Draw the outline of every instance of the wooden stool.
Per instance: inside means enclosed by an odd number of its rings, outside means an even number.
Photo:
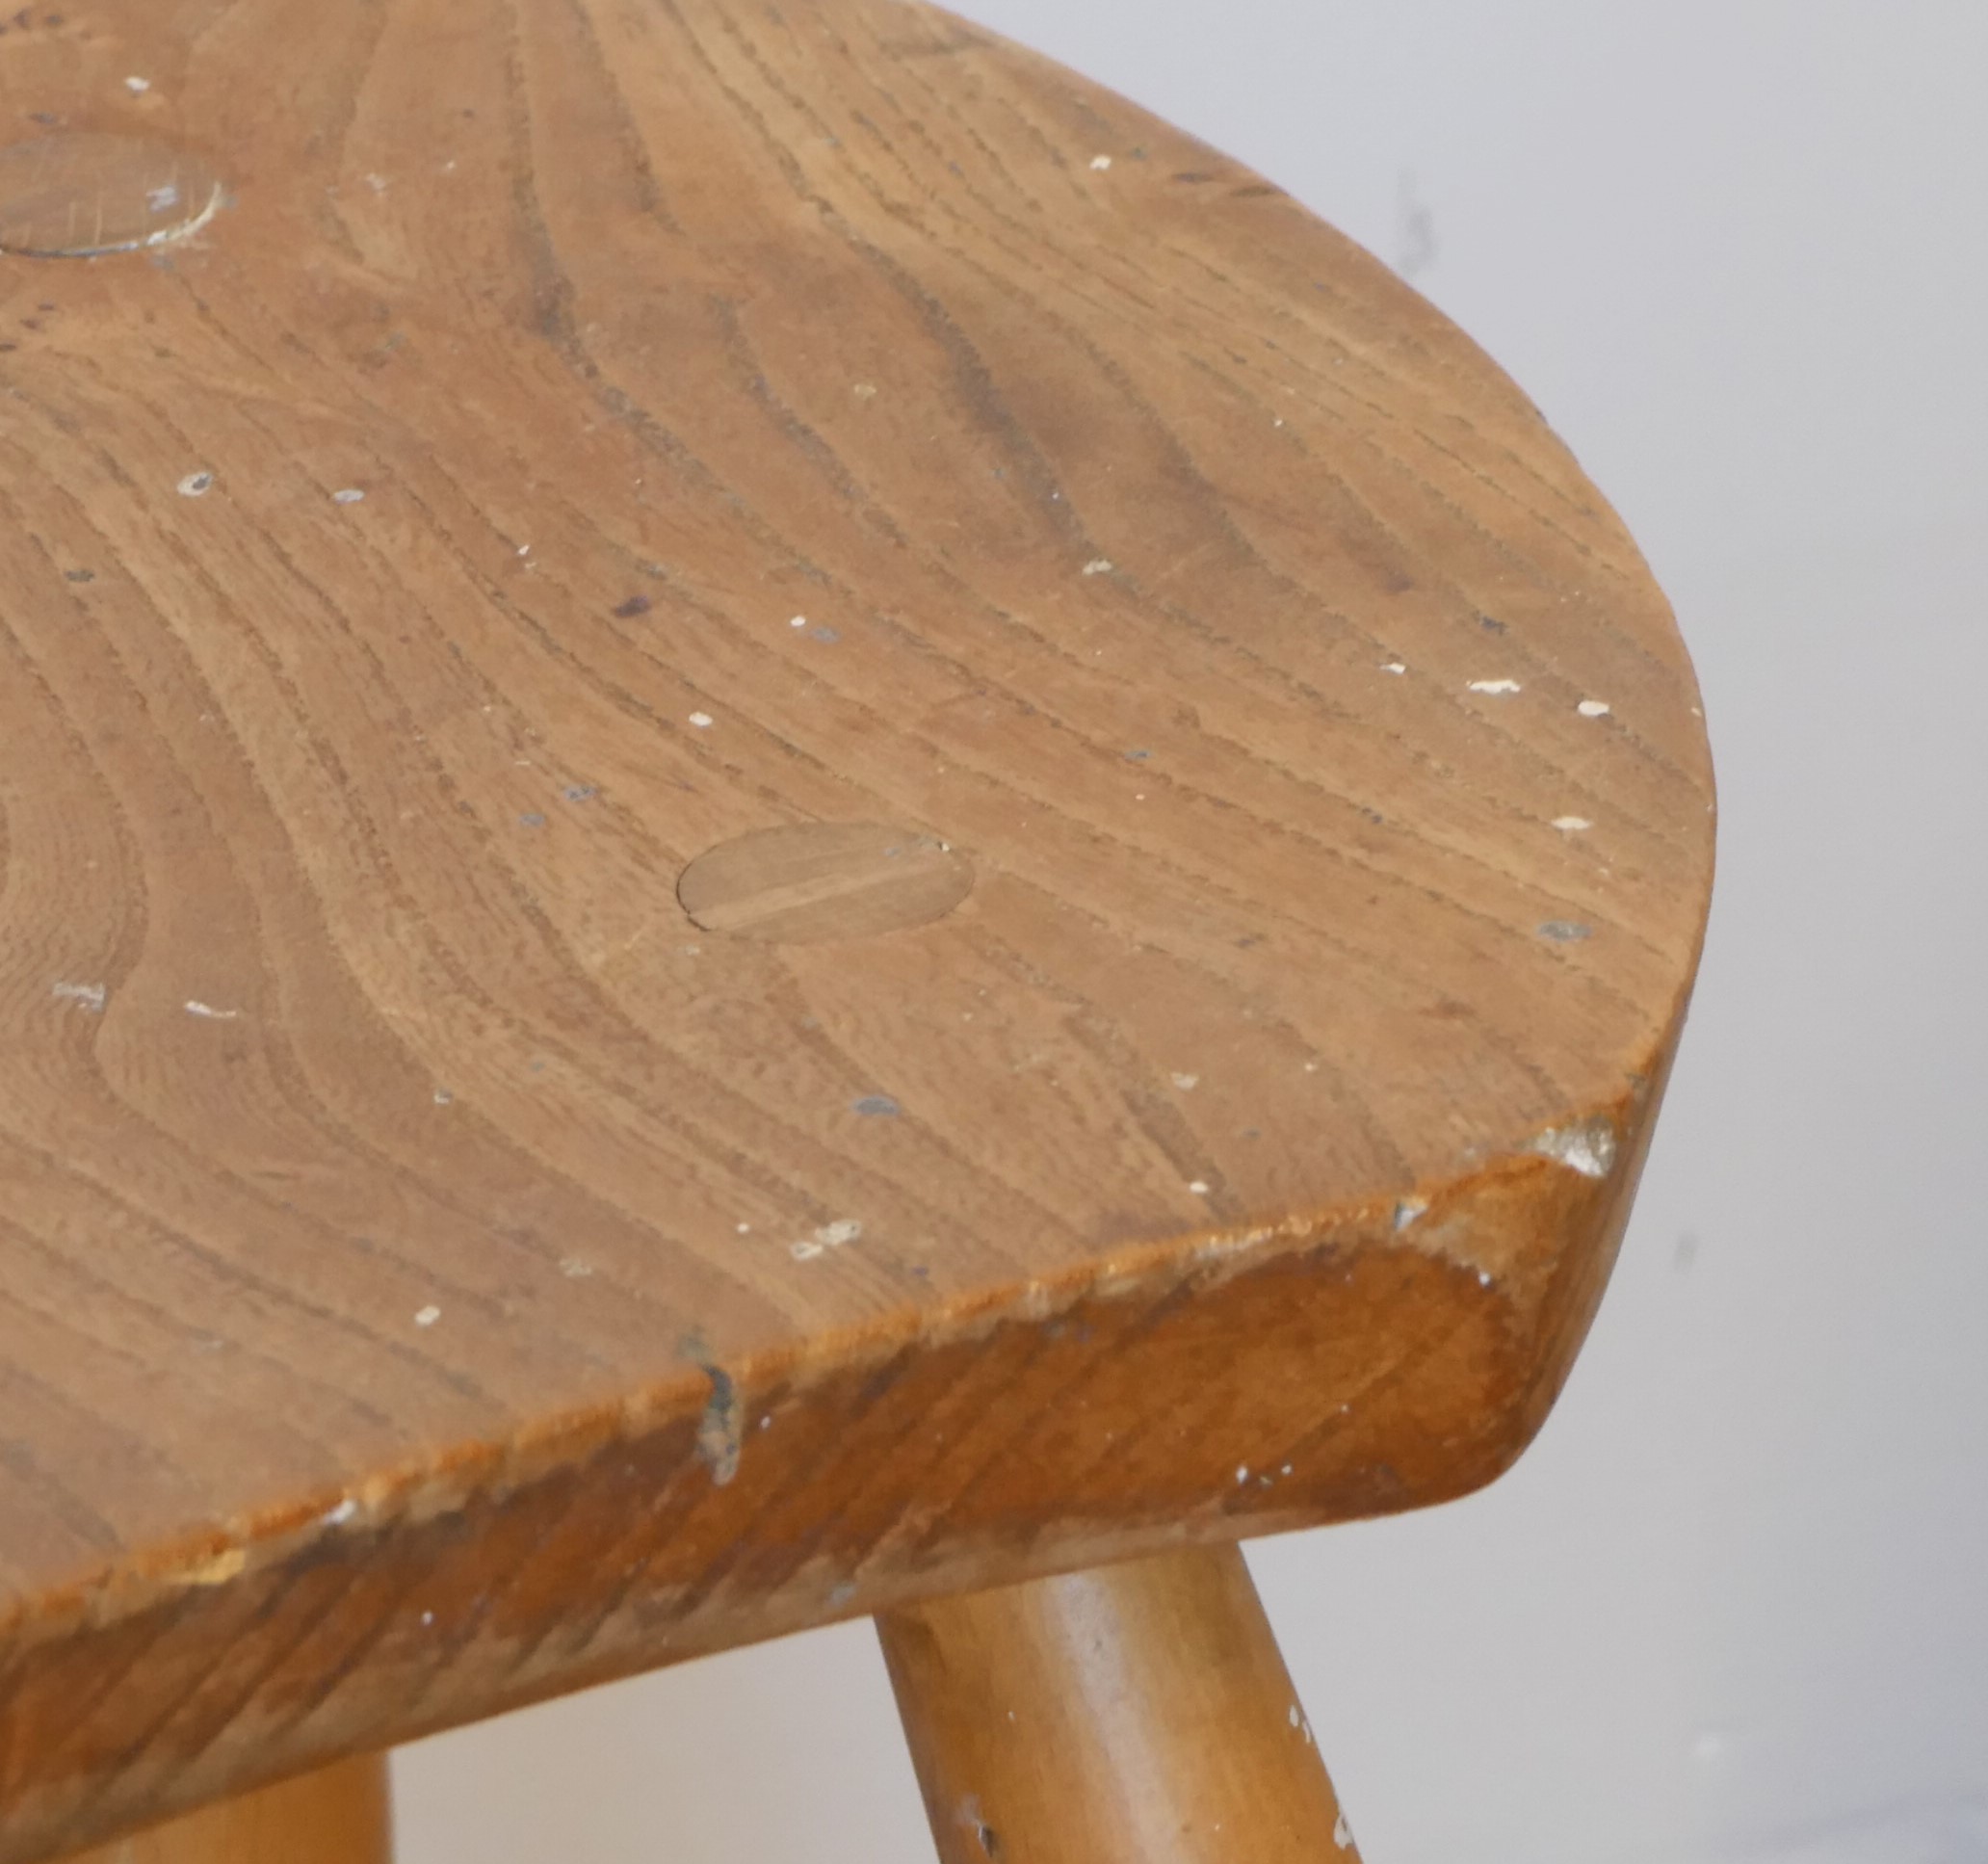
[[[359,1864],[387,1849],[382,1754],[392,1744],[602,1680],[856,1615],[876,1615],[942,1855],[954,1864],[1314,1858],[1353,1849],[1234,1542],[1454,1498],[1499,1475],[1540,1427],[1602,1294],[1685,1010],[1711,883],[1712,779],[1688,661],[1635,547],[1523,396],[1434,310],[1273,187],[1109,94],[921,4],[753,0],[33,0],[0,42],[0,1864],[104,1846],[106,1858]]]

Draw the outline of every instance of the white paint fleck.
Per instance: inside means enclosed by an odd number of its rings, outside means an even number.
[[[1416,1197],[1402,1199],[1397,1203],[1394,1215],[1394,1227],[1397,1233],[1405,1231],[1424,1216],[1429,1207],[1427,1199]]]
[[[1295,1729],[1299,1727],[1303,1719],[1297,1703],[1293,1703],[1288,1712],[1290,1725]]]
[[[363,489],[355,487],[345,487],[332,492],[333,502],[340,505],[351,505],[362,502],[366,495]]]
[[[163,213],[177,205],[180,199],[179,188],[174,184],[167,183],[147,191],[146,197],[148,210],[154,213]]]
[[[383,194],[387,188],[387,182],[385,178],[377,172],[368,172],[363,178],[370,190],[377,194]]]
[[[1520,682],[1507,678],[1470,681],[1469,690],[1481,695],[1499,696],[1515,695],[1523,690]]]
[[[859,1240],[863,1233],[863,1224],[856,1219],[838,1220],[816,1229],[811,1237],[790,1245],[790,1251],[796,1260],[804,1261],[817,1259],[830,1249],[841,1247]]]
[[[1584,1121],[1541,1133],[1531,1142],[1530,1150],[1558,1162],[1583,1176],[1599,1180],[1609,1176],[1617,1158],[1618,1139],[1612,1118],[1602,1114]]]
[[[1487,1270],[1479,1270],[1478,1278],[1480,1287],[1491,1287],[1493,1280],[1493,1274]]]
[[[186,1012],[198,1018],[216,1020],[236,1020],[241,1012],[235,1010],[222,1010],[196,1000],[188,1000],[184,1006]]]
[[[868,401],[873,400],[878,395],[878,389],[874,383],[858,382],[852,386],[852,393],[860,400]]]
[[[424,1328],[432,1327],[441,1319],[441,1310],[437,1305],[430,1304],[417,1311],[414,1317],[415,1326]]]
[[[1184,1092],[1191,1091],[1199,1085],[1199,1078],[1196,1074],[1176,1072],[1172,1076],[1172,1082],[1176,1089]]]
[[[90,1012],[101,1013],[107,1006],[107,985],[56,982],[52,987],[52,995],[56,1000],[74,1002]]]
[[[1190,1193],[1198,1196],[1205,1196],[1211,1195],[1211,1186],[1207,1181],[1197,1179],[1190,1182],[1188,1187]]]
[[[790,621],[790,627],[796,630],[803,630],[809,625],[808,618],[805,615],[796,615]]]
[[[354,1517],[358,1510],[358,1503],[349,1496],[325,1513],[321,1518],[323,1526],[341,1526]]]
[[[1320,1063],[1315,1061],[1307,1061],[1303,1065],[1303,1071],[1309,1074],[1317,1074],[1320,1070]]]
[[[1108,171],[1113,167],[1112,159],[1110,155],[1100,153],[1092,159],[1090,166],[1093,171],[1101,172]]]
[[[211,471],[202,469],[188,474],[177,482],[176,489],[181,496],[195,499],[203,496],[212,488],[216,478]]]
[[[1236,1481],[1239,1486],[1246,1483],[1250,1473],[1248,1465],[1244,1464],[1239,1466],[1236,1472]]]
[[[1406,663],[1398,660],[1382,664],[1381,670],[1390,674],[1398,676],[1405,675],[1408,669]]]
[[[742,1221],[735,1225],[735,1232],[742,1236],[751,1234],[752,1226],[749,1222]]]
[[[1571,834],[1581,833],[1590,830],[1595,826],[1591,820],[1576,815],[1567,815],[1554,820],[1552,826],[1562,833]]]
[[[439,1107],[446,1107],[454,1103],[454,1095],[448,1089],[436,1089],[432,1095],[433,1104]]]
[[[134,75],[126,77],[123,81],[125,88],[134,95],[144,94],[151,89],[150,81],[143,76]]]
[[[715,724],[713,716],[701,711],[689,714],[689,722],[696,729],[709,729]]]
[[[1580,702],[1577,709],[1582,717],[1589,719],[1599,719],[1609,716],[1612,710],[1611,704],[1598,699],[1586,699]]]
[[[1086,578],[1113,573],[1115,565],[1110,559],[1098,558],[1086,563],[1082,573]]]
[[[421,1613],[420,1622],[425,1627],[432,1626],[434,1621],[434,1613],[431,1610]]]
[[[1286,1477],[1293,1475],[1293,1466],[1290,1462],[1281,1466],[1281,1474]]]
[[[1341,1812],[1336,1822],[1333,1835],[1335,1846],[1342,1851],[1353,1850],[1354,1840],[1345,1814]]]

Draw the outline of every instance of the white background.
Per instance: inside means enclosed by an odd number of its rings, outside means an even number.
[[[1695,1014],[1620,1273],[1556,1418],[1505,1483],[1450,1510],[1263,1544],[1251,1559],[1371,1864],[1984,1864],[1988,1832],[1988,0],[966,0],[962,12],[1045,49],[1252,163],[1404,271],[1519,377],[1625,514],[1675,601],[1703,675],[1723,786],[1722,881]],[[397,1761],[404,1864],[921,1864],[932,1855],[871,1633],[858,1625],[685,1667],[423,1745]]]

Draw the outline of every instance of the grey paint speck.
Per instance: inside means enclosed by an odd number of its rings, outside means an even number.
[[[698,1454],[710,1468],[715,1485],[723,1487],[737,1477],[741,1458],[738,1394],[732,1378],[720,1368],[708,1364],[701,1367],[713,1389],[699,1424],[697,1438]]]

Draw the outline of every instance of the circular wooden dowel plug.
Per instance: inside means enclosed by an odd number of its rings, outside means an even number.
[[[1353,1842],[1241,1553],[1229,1548],[1190,1552],[882,1614],[879,1635],[943,1864],[1358,1864]]]
[[[936,837],[876,824],[813,822],[763,830],[721,845],[691,863],[679,881],[679,902],[701,929],[773,943],[808,944],[872,937],[927,924],[951,913],[973,886],[973,869],[961,855]]]
[[[205,225],[221,205],[224,189],[215,171],[195,152],[153,138],[63,131],[0,148],[0,253],[45,258],[85,258],[147,249],[189,237]]]

